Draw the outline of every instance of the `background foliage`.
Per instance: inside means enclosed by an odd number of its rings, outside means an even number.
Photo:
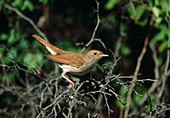
[[[96,5],[95,0],[82,1],[66,0],[37,0],[0,0],[0,55],[1,59],[0,76],[0,97],[1,101],[0,106],[0,118],[11,117],[8,113],[15,114],[20,108],[13,110],[13,104],[18,96],[9,92],[13,90],[8,88],[16,86],[17,87],[30,88],[23,82],[27,79],[31,80],[32,84],[38,83],[40,81],[35,73],[37,71],[42,74],[43,77],[52,78],[59,75],[60,71],[53,62],[46,59],[43,55],[48,53],[44,46],[32,37],[32,34],[38,34],[31,24],[25,20],[13,10],[6,7],[8,5],[18,10],[26,16],[34,21],[37,26],[48,36],[49,42],[65,50],[80,52],[83,47],[91,38],[94,28],[96,25]],[[116,64],[112,70],[114,75],[118,75],[118,74],[130,76],[134,74],[137,63],[137,60],[143,47],[146,37],[148,37],[149,41],[146,52],[142,61],[137,79],[150,79],[157,80],[156,86],[149,94],[150,103],[145,102],[142,105],[141,101],[153,86],[155,82],[151,81],[143,83],[137,83],[134,89],[138,94],[133,93],[131,97],[132,101],[130,108],[131,111],[129,117],[142,117],[149,116],[151,112],[153,117],[168,117],[170,102],[169,86],[170,81],[169,79],[170,71],[169,66],[166,70],[168,60],[167,59],[169,49],[168,44],[170,40],[168,40],[170,31],[168,27],[169,18],[167,16],[167,11],[170,12],[170,3],[166,4],[166,0],[132,0],[128,1],[114,0],[107,0],[109,1],[100,0],[100,6],[99,13],[101,21],[100,25],[96,33],[95,37],[100,38],[107,48],[107,50],[98,42],[94,42],[85,50],[96,49],[103,51],[111,56],[106,59],[102,59],[98,65],[107,64],[110,62],[115,63],[114,57],[115,59],[121,58]],[[113,97],[111,103],[109,103],[113,110],[115,117],[121,117],[121,109],[125,110],[127,108],[120,101],[120,99]],[[114,84],[114,88],[117,94],[122,95],[122,100],[125,104],[127,92],[125,86]],[[95,68],[93,72],[93,76],[96,80],[100,80],[103,78],[103,74],[99,68]],[[119,79],[116,81],[128,83],[128,88],[130,88],[130,83],[131,79]],[[107,110],[103,110],[101,114],[107,114]],[[86,78],[90,76],[82,76],[82,78]],[[149,106],[152,104],[152,112]],[[106,70],[107,72],[110,68],[108,66]],[[131,106],[136,106],[136,109],[135,109]],[[31,116],[31,111],[28,116]],[[167,72],[165,76],[165,71]]]

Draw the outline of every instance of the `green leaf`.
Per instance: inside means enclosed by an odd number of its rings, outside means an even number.
[[[28,1],[26,1],[28,0],[24,1],[23,5],[21,7],[22,12],[23,11],[27,8],[28,4]]]
[[[159,41],[163,41],[161,42],[166,41],[166,37],[168,37],[169,30],[168,29],[166,25],[164,24],[159,24],[157,28],[161,29],[160,30],[157,34],[156,33],[152,40],[153,43],[157,43]],[[161,45],[163,45],[162,43]]]
[[[7,40],[8,36],[7,34],[3,33],[1,34],[0,35],[0,40]]]
[[[20,41],[20,31],[17,27],[17,29],[11,29],[10,32],[8,40],[8,43],[14,43],[18,41],[19,39]]]
[[[123,96],[124,96],[124,95],[126,91],[124,86],[123,85],[120,89],[120,96]],[[122,103],[117,99],[116,101],[116,105],[120,108]],[[123,97],[122,97],[121,101],[125,103],[126,101],[127,100],[123,99]]]
[[[121,108],[121,103],[117,98],[116,100],[116,104],[118,108]]]
[[[162,24],[158,26],[160,27],[160,28],[165,34],[167,37],[169,35],[169,31],[167,25],[166,24]]]
[[[158,26],[162,23],[160,22],[164,19],[161,17],[157,17],[156,19],[155,17],[155,21],[154,26],[156,27],[160,27]]]
[[[123,45],[122,47],[121,45],[121,51],[125,56],[126,54],[126,56],[130,54],[131,52],[129,48],[127,46]]]
[[[139,105],[141,98],[142,97],[136,94],[134,96],[134,100],[135,104]]]
[[[8,72],[7,76],[8,76],[9,81],[12,82],[14,79],[16,75],[17,77],[18,73],[16,73],[16,70],[15,70]]]
[[[136,10],[136,20],[139,20],[143,15],[146,9],[147,8],[143,5],[139,5],[138,8],[137,6],[135,12]]]
[[[120,89],[120,96],[123,96],[126,90],[125,91],[125,87],[122,86]]]
[[[160,9],[156,7],[154,7],[153,6],[152,11],[156,17],[159,17],[160,11]]]
[[[23,48],[27,49],[29,45],[28,46],[29,43],[27,39],[22,39],[24,40],[20,40],[19,45],[19,46],[22,50]]]
[[[31,2],[32,1],[26,0],[25,0],[22,6],[21,5],[21,9],[22,11],[26,9],[27,8],[31,11],[33,11],[34,8]]]
[[[120,108],[122,104],[122,103],[121,102],[122,102],[125,103],[126,101],[127,100],[122,97],[122,99],[119,99],[122,101],[120,102],[117,98],[116,101],[116,105]],[[124,86],[123,85],[120,89],[120,96],[123,96],[124,96],[124,95],[126,91]]]
[[[166,40],[162,42],[158,49],[159,52],[161,53],[167,49],[168,45],[168,40]]]
[[[24,58],[24,62],[27,63],[28,63],[36,67],[37,66],[36,59],[37,61],[37,57],[31,53],[26,53],[28,54],[25,54]]]
[[[159,41],[161,41],[165,39],[165,33],[162,31],[159,32],[153,37],[152,42],[155,43]]]
[[[109,10],[113,8],[119,1],[120,0],[108,0],[108,1],[105,5],[105,9]]]
[[[16,58],[17,54],[17,48],[13,48],[8,51],[6,56],[9,58],[15,58],[12,56],[15,56]]]
[[[36,53],[36,62],[38,63],[42,63],[44,58],[42,57],[44,57],[42,53],[38,53],[37,55]]]
[[[12,43],[16,41],[15,37],[14,36],[14,31],[15,33],[14,29],[11,29],[10,32],[9,36],[8,43]]]
[[[40,0],[38,1],[44,4],[44,5],[48,4],[48,0]]]
[[[162,66],[163,60],[162,62],[162,57],[160,57],[162,56],[158,57],[158,65],[159,67]]]
[[[31,11],[35,10],[34,9],[34,7],[32,3],[30,2],[29,6],[28,4],[28,9]]]
[[[95,66],[92,71],[92,72],[96,72],[97,70],[97,66]]]

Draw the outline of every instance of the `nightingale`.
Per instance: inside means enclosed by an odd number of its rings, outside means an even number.
[[[108,56],[107,54],[103,54],[101,51],[95,50],[91,50],[85,53],[81,53],[75,52],[65,51],[56,47],[42,39],[42,38],[34,34],[32,36],[46,46],[46,47],[51,54],[47,55],[43,55],[46,57],[49,59],[50,59],[59,63],[59,67],[62,68],[62,72],[61,76],[67,80],[73,87],[73,89],[75,85],[74,82],[69,79],[66,75],[68,73],[75,75],[81,75],[86,74],[92,71],[92,70],[95,66],[98,61],[103,57],[107,57]]]

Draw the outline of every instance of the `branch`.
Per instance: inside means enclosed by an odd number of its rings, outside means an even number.
[[[3,79],[2,79],[4,86],[6,83],[7,87],[11,87],[10,86],[9,78],[8,78],[5,66],[2,66],[2,71],[4,75]],[[2,65],[6,65],[5,64],[2,52],[0,50],[0,54],[1,60]],[[0,66],[1,66],[1,65],[0,64]]]
[[[153,59],[155,66],[154,68],[155,80],[158,80],[159,78],[159,70],[158,59],[156,50],[153,43],[151,42],[150,41],[149,46],[153,54]],[[150,88],[149,87],[148,94],[149,94],[153,93],[156,88],[160,85],[160,81],[154,81]],[[148,97],[146,93],[145,95],[140,101],[139,106],[142,106],[147,99],[147,98]]]
[[[97,23],[92,35],[91,40],[85,45],[81,51],[82,52],[93,42],[96,40],[94,38],[97,30],[101,21],[99,15],[99,2],[96,0],[95,1],[97,5],[97,9],[95,10],[97,14]],[[103,43],[102,44],[103,46]]]
[[[147,47],[149,39],[149,33],[145,38],[144,45],[142,50],[138,58],[137,63],[134,74],[132,81],[133,81],[131,85],[130,84],[130,88],[127,95],[127,108],[124,113],[124,118],[127,118],[130,105],[131,101],[131,96],[133,89],[135,85],[135,81],[137,80],[137,75],[138,75],[142,60],[146,52]],[[150,22],[149,21],[149,26],[151,26],[153,22],[153,17],[152,15]]]

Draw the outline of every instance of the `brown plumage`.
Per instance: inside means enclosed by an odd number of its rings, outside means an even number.
[[[50,59],[58,62],[61,63],[74,66],[79,66],[83,65],[84,61],[82,58],[82,54],[81,53],[71,52],[69,53],[64,53],[57,55],[45,55],[46,57]]]

